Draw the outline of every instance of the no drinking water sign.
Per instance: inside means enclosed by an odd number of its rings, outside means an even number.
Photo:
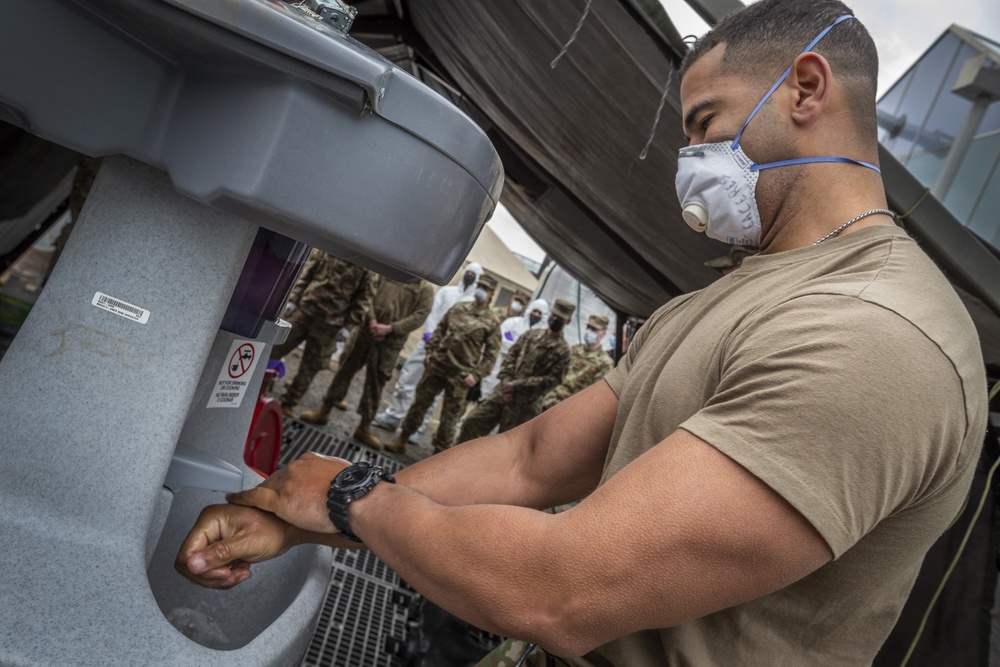
[[[239,408],[246,393],[258,362],[264,350],[265,344],[253,341],[235,340],[231,344],[226,363],[220,371],[218,378],[206,407],[211,408]]]

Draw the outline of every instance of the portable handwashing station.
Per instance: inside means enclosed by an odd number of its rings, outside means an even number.
[[[242,462],[242,451],[271,345],[284,340],[288,326],[277,317],[310,245],[397,279],[420,277],[442,284],[457,271],[499,198],[504,172],[486,133],[451,104],[338,29],[337,18],[278,0],[11,0],[0,5],[0,119],[89,156],[106,156],[75,229],[51,278],[0,365],[0,553],[0,665],[270,665],[298,663],[309,640],[331,570],[327,548],[301,547],[258,567],[255,578],[231,591],[205,591],[183,580],[171,567],[178,546],[203,506],[260,480]]]

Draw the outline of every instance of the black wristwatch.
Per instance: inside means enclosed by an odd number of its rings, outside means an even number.
[[[327,504],[330,520],[344,538],[357,542],[362,541],[350,530],[347,519],[347,509],[349,504],[367,494],[379,481],[384,480],[391,483],[396,483],[394,477],[384,468],[372,465],[364,460],[352,464],[337,474],[331,482],[327,498]]]

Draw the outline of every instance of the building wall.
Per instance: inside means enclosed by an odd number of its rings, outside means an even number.
[[[980,51],[949,29],[877,103],[880,114],[900,120],[903,128],[893,137],[886,128],[880,128],[879,140],[891,152],[926,186],[933,187],[945,158],[972,106],[972,102],[951,92],[955,80],[964,63]],[[994,103],[987,111],[974,140],[943,203],[962,222],[996,248],[1000,249],[1000,119],[1000,103]]]

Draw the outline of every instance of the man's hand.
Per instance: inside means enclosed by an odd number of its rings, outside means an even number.
[[[175,570],[191,581],[206,588],[228,589],[250,578],[250,564],[267,560],[278,556],[302,541],[296,529],[273,515],[255,509],[230,505],[211,505],[204,509],[182,545],[175,560]]]
[[[514,387],[511,381],[504,381],[501,385],[501,389],[504,403],[509,404],[513,402],[514,396]]]
[[[254,507],[274,514],[290,524],[304,530],[332,534],[339,532],[330,520],[326,501],[331,482],[338,473],[349,465],[349,461],[310,452],[275,472],[256,488],[227,495],[229,503]]]
[[[478,380],[475,376],[470,373],[461,380],[461,384],[465,387],[470,389],[477,384]]]

